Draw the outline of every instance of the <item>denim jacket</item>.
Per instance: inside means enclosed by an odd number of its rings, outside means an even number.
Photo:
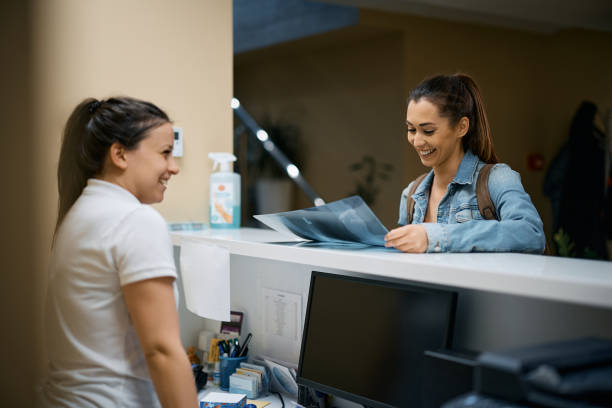
[[[476,183],[479,171],[486,164],[469,150],[466,151],[455,176],[438,206],[436,223],[424,223],[429,242],[427,252],[519,252],[542,253],[545,247],[545,238],[542,221],[521,183],[520,175],[505,164],[496,164],[491,170],[488,183],[489,193],[500,220],[483,220],[478,208],[476,193]],[[415,201],[413,224],[423,223],[428,204],[430,190],[434,175],[432,169],[417,188],[412,197]],[[398,223],[404,226],[407,222],[407,210],[406,201],[412,183],[402,191]]]

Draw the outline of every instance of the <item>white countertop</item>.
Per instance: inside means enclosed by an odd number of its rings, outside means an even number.
[[[171,231],[173,242],[176,246],[186,242],[212,243],[228,249],[233,254],[355,272],[427,283],[532,297],[601,307],[612,308],[612,262],[574,259],[536,255],[505,253],[429,254],[405,254],[397,251],[374,247],[357,250],[311,248],[280,245],[270,243],[288,241],[284,235],[272,230],[243,228],[235,230]]]

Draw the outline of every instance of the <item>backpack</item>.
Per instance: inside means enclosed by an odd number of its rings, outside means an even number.
[[[476,194],[478,206],[481,216],[486,220],[499,220],[495,207],[491,200],[488,187],[489,173],[494,164],[485,164],[481,169],[478,176],[476,186]],[[407,199],[407,225],[412,223],[415,202],[412,196],[420,184],[427,175],[429,173],[425,173],[415,179],[412,186],[409,191]]]

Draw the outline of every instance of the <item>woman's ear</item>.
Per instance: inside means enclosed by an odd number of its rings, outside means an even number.
[[[110,146],[108,155],[111,163],[118,168],[124,171],[128,166],[126,154],[127,150],[123,145],[117,142],[115,142]]]
[[[468,132],[470,123],[468,118],[464,116],[459,121],[456,127],[457,135],[458,139],[464,137],[467,133]]]

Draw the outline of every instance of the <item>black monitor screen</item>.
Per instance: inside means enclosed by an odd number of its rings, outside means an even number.
[[[421,399],[421,383],[424,370],[424,351],[450,347],[457,293],[450,291],[329,274],[318,272],[312,272],[307,312],[302,341],[298,374],[298,383],[369,406],[386,407],[419,407]]]

